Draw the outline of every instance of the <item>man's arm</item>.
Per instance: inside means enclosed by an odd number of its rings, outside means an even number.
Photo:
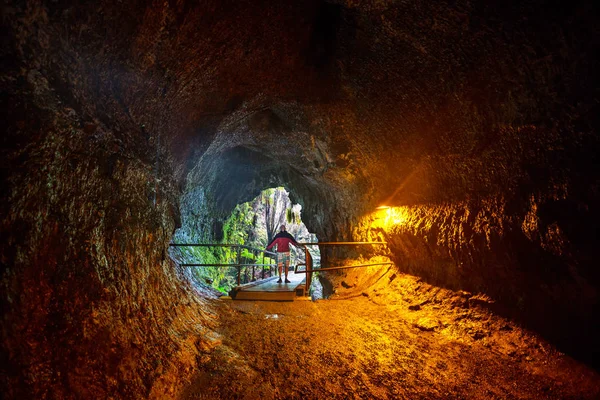
[[[277,244],[279,240],[279,238],[275,237],[267,247],[266,249],[269,250]]]

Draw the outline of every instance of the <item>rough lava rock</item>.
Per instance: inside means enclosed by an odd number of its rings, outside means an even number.
[[[467,2],[323,1],[188,1],[153,3],[105,0],[97,2],[7,2],[2,5],[3,44],[2,105],[5,114],[0,157],[1,366],[1,390],[10,397],[110,397],[137,398],[174,394],[196,362],[197,346],[187,338],[211,327],[209,308],[168,256],[168,245],[177,227],[196,239],[213,240],[217,226],[238,202],[249,201],[266,187],[285,185],[293,201],[302,204],[305,223],[322,240],[387,240],[385,252],[401,270],[436,285],[488,295],[499,312],[521,321],[577,357],[598,361],[600,271],[596,265],[599,223],[599,79],[597,1],[550,3],[542,1]],[[322,252],[324,265],[358,255],[352,248],[345,252]],[[393,208],[376,212],[382,203]]]

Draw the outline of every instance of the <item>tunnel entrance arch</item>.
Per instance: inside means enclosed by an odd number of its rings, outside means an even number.
[[[316,234],[309,232],[302,220],[302,206],[291,201],[287,190],[283,187],[267,188],[252,200],[236,205],[228,216],[217,213],[212,214],[202,207],[194,212],[186,213],[182,227],[175,232],[173,242],[179,245],[170,248],[171,256],[183,269],[185,275],[194,283],[201,286],[210,286],[224,294],[229,293],[231,289],[241,283],[246,284],[277,275],[276,262],[274,254],[262,251],[279,231],[280,225],[285,225],[288,232],[299,242],[316,243],[318,239]],[[293,274],[294,267],[305,262],[305,250],[292,247],[289,273]],[[312,259],[319,261],[320,255],[318,247],[310,250]],[[215,226],[219,226],[219,232],[215,232]],[[189,246],[182,245],[188,242]]]

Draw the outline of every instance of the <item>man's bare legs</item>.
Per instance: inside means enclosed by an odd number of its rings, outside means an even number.
[[[278,283],[281,283],[282,281],[282,274],[283,262],[279,261],[278,262],[278,268],[279,278]],[[287,268],[286,270],[286,281],[287,279]]]
[[[285,283],[291,283],[288,278],[289,265],[290,261],[286,259],[285,264]],[[283,263],[278,263],[278,267],[279,277],[278,283],[281,283],[282,281],[282,270],[284,267],[284,263],[282,262]]]
[[[290,254],[289,252],[287,253],[278,253],[277,258],[277,265],[279,274],[279,278],[277,283],[282,283],[282,270],[285,266],[285,283],[291,283],[288,279],[288,274],[290,262]]]
[[[286,283],[290,283],[290,281],[288,279],[288,273],[290,261],[288,257],[285,262],[285,281]]]

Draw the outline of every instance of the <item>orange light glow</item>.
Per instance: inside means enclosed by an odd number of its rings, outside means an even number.
[[[406,221],[406,213],[405,209],[397,207],[393,208],[389,208],[387,212],[386,225],[389,226],[401,224]]]
[[[371,223],[371,227],[377,227],[382,228],[386,230],[394,226],[399,225],[405,223],[408,218],[408,212],[406,207],[397,207],[383,206],[383,205],[376,208],[376,211],[372,215],[373,219]]]

